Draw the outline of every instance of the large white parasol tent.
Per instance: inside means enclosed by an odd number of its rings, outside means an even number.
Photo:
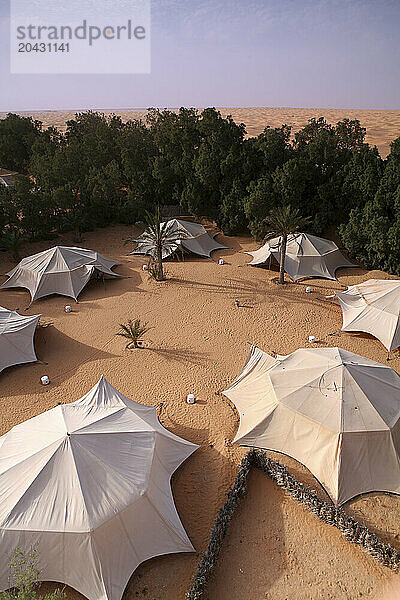
[[[6,288],[20,287],[27,288],[31,295],[31,302],[47,295],[58,294],[74,298],[76,300],[81,291],[96,272],[112,278],[121,276],[110,270],[118,263],[101,255],[95,251],[77,247],[56,246],[50,249],[25,258],[11,271],[7,273],[8,279],[1,287]]]
[[[363,283],[351,286],[343,292],[335,292],[343,313],[343,322],[342,331],[353,332],[363,332],[368,333],[379,339],[389,352],[400,346],[400,280],[384,280],[370,279]]]
[[[15,311],[11,311],[0,306],[0,372],[10,366],[37,361],[34,345],[34,335],[41,315],[25,316],[21,316]]]
[[[7,564],[15,548],[27,551],[33,546],[37,550],[41,580],[61,582],[70,585],[91,600],[120,600],[130,576],[140,563],[154,556],[194,550],[181,522],[175,506],[170,484],[172,473],[199,447],[167,431],[158,421],[156,409],[139,404],[125,397],[103,378],[80,400],[58,406],[14,427],[0,439],[0,589],[6,589],[9,585]]]
[[[355,267],[342,254],[336,244],[332,241],[328,240],[305,233],[296,233],[288,237],[285,260],[285,271],[294,281],[310,277],[319,277],[331,279],[336,279],[336,270],[341,267]],[[252,252],[245,252],[253,257],[252,261],[248,264],[254,266],[262,265],[272,258],[280,263],[282,237],[276,237],[267,240],[263,246],[256,251]]]
[[[272,356],[253,346],[241,373],[223,393],[235,404],[240,416],[240,426],[233,441],[241,445],[272,450],[291,456],[307,467],[323,486],[337,506],[360,494],[375,491],[400,493],[400,376],[389,367],[338,348],[299,349],[287,356]]]
[[[173,219],[161,223],[159,227],[163,227],[166,223],[165,230],[168,234],[177,231],[182,233],[182,237],[175,242],[164,245],[163,258],[167,258],[180,249],[196,254],[203,257],[210,257],[213,251],[228,248],[215,241],[213,236],[208,233],[204,227],[200,224],[179,219]],[[136,240],[137,244],[137,248],[130,253],[131,255],[142,254],[152,256],[154,249],[152,238],[146,230]]]

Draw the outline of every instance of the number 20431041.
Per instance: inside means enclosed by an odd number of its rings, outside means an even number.
[[[18,52],[55,52],[70,52],[70,47],[69,43],[63,43],[59,44],[55,43],[37,43],[33,44],[29,43],[18,43]]]

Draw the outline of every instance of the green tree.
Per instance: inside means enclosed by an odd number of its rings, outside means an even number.
[[[372,148],[365,144],[358,149],[353,151],[350,159],[345,166],[342,173],[341,196],[341,203],[343,212],[349,213],[351,209],[362,206],[373,200],[378,189],[384,172],[384,162],[379,155],[376,147]]]
[[[150,109],[146,119],[156,150],[153,162],[152,174],[155,186],[154,194],[157,204],[179,204],[185,186],[193,171],[193,161],[200,143],[199,118],[198,110],[192,108],[180,108],[178,112],[164,110]]]
[[[198,126],[200,141],[192,162],[193,170],[191,176],[186,179],[186,184],[181,196],[181,205],[192,209],[195,215],[206,214],[217,217],[223,196],[230,192],[234,180],[237,175],[233,166],[240,163],[240,158],[244,156],[241,152],[245,131],[244,124],[237,125],[230,116],[223,118],[215,108],[206,108],[200,115]]]
[[[122,196],[118,217],[121,222],[131,224],[143,219],[146,211],[151,211],[153,206],[156,202],[156,181],[153,175],[153,168],[157,150],[151,130],[139,120],[127,122],[120,139],[122,168],[121,186]]]
[[[120,118],[114,115],[107,117],[102,113],[89,111],[82,113],[77,113],[74,119],[67,122],[67,127],[65,135],[67,145],[73,143],[75,148],[79,148],[79,157],[82,162],[85,169],[94,167],[100,169],[115,160],[120,166],[121,161],[120,142],[120,138],[125,126]]]
[[[4,227],[0,234],[0,249],[3,251],[10,251],[12,255],[15,262],[19,262],[20,258],[20,250],[24,241],[21,231],[17,226],[13,225],[8,225]]]
[[[337,123],[335,127],[335,132],[338,139],[338,147],[341,149],[346,150],[351,152],[361,150],[365,144],[364,144],[366,132],[365,128],[361,126],[360,122],[356,119],[352,120],[345,118],[344,120]]]
[[[265,127],[262,133],[252,140],[255,147],[260,153],[262,157],[262,171],[269,173],[273,172],[278,167],[282,165],[293,156],[294,152],[293,148],[290,142],[291,130],[291,126],[283,125],[278,128]]]
[[[368,198],[366,203],[355,208],[351,211],[349,221],[340,227],[340,235],[345,246],[356,259],[370,268],[382,269],[394,274],[400,274],[400,247],[398,242],[400,231],[400,136],[391,145],[391,152],[388,158],[384,172],[378,188],[374,196]]]
[[[287,241],[289,235],[300,232],[310,223],[310,217],[302,217],[299,210],[293,208],[289,205],[275,207],[266,218],[266,223],[272,230],[269,235],[269,237],[276,236],[281,236],[280,261],[280,270],[279,283],[284,285],[285,264]]]
[[[90,209],[95,217],[93,225],[104,227],[116,220],[120,212],[120,207],[124,194],[120,187],[121,173],[117,161],[113,160],[105,166],[97,169],[93,166],[89,171],[86,178],[85,187],[87,194],[90,199]]]
[[[63,590],[57,589],[51,593],[43,595],[39,593],[39,583],[40,571],[38,567],[38,559],[36,551],[32,548],[29,553],[17,548],[14,553],[9,563],[10,575],[10,582],[11,590],[0,592],[0,600],[61,600],[67,597]]]
[[[50,239],[53,230],[55,226],[54,212],[51,201],[50,195],[44,190],[37,186],[34,180],[27,176],[18,176],[15,183],[15,187],[13,191],[13,198],[19,218],[19,224],[26,238],[31,242],[40,239]]]
[[[41,136],[41,122],[34,120],[30,117],[22,117],[16,114],[10,113],[4,119],[0,119],[0,167],[23,173],[27,172],[28,167],[34,143]]]
[[[226,235],[234,235],[243,231],[246,225],[246,220],[243,203],[243,200],[245,196],[245,188],[239,178],[234,180],[231,190],[226,194],[222,196],[222,200],[217,220],[218,225]]]
[[[279,201],[272,175],[268,174],[250,183],[248,187],[247,195],[244,199],[243,205],[248,224],[249,229],[254,238],[259,241],[264,237],[266,230],[265,218]]]

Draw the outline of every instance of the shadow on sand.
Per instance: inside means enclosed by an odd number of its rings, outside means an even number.
[[[246,493],[231,521],[214,574],[211,577],[207,587],[207,599],[212,600],[227,598],[234,600],[241,600],[249,598],[248,593],[252,590],[252,598],[266,598],[269,590],[275,581],[279,580],[287,569],[285,538],[285,526],[282,513],[282,492],[260,471],[252,469],[249,474]]]
[[[153,558],[141,564],[132,576],[125,591],[124,600],[136,600],[136,598],[144,598],[164,600],[184,600],[186,591],[192,585],[192,581],[201,553],[207,548],[211,527],[220,507],[224,504],[228,490],[234,482],[238,468],[236,464],[207,444],[207,446],[199,448],[190,458],[183,463],[172,478],[172,488],[177,510],[187,533],[196,551],[195,553],[168,555]],[[197,432],[178,428],[177,430],[171,429],[175,433],[199,444],[201,440],[207,440],[207,430],[201,430]],[[226,592],[215,598],[231,598]],[[242,600],[249,596],[243,595]]]
[[[177,283],[181,286],[198,291],[202,293],[207,292],[227,295],[232,302],[239,300],[241,307],[253,307],[261,304],[265,304],[278,298],[288,302],[304,304],[305,299],[309,305],[319,307],[326,305],[330,305],[334,308],[340,309],[337,304],[324,296],[331,294],[331,289],[317,284],[312,284],[314,292],[310,294],[305,293],[306,284],[300,283],[288,283],[282,286],[270,280],[238,279],[228,277],[219,283],[199,283],[199,281],[173,277],[169,280]]]
[[[150,347],[146,347],[147,350],[167,359],[167,360],[172,361],[184,363],[188,362],[195,365],[205,365],[210,362],[209,354],[205,353],[198,352],[186,349],[160,348]]]
[[[60,311],[59,307],[69,304],[73,307],[85,305],[90,302],[93,309],[96,306],[93,301],[111,297],[117,297],[129,292],[142,292],[139,288],[142,280],[140,274],[125,264],[117,266],[114,271],[123,277],[119,278],[111,278],[102,280],[94,278],[90,279],[79,295],[77,303],[73,298],[56,294],[49,295],[35,300],[30,306],[30,295],[28,290],[23,288],[8,288],[0,291],[0,305],[5,305],[24,314],[36,314],[46,312],[49,317],[53,316]]]
[[[40,377],[45,373],[50,377],[51,387],[56,387],[61,384],[85,363],[116,356],[115,355],[79,342],[63,333],[56,328],[51,323],[37,329],[35,337],[35,347],[38,360],[46,362],[29,363],[24,365],[9,367],[0,374],[3,396],[12,396],[36,393],[45,393],[50,388],[40,384]],[[32,388],[32,381],[38,381]]]

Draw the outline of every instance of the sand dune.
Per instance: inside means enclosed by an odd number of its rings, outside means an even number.
[[[278,108],[256,107],[236,108],[219,108],[223,116],[230,114],[238,124],[242,122],[246,124],[247,135],[255,136],[262,132],[265,126],[277,127],[283,124],[291,125],[294,134],[305,125],[310,118],[324,116],[329,123],[334,123],[345,118],[358,119],[367,130],[366,141],[372,145],[376,145],[382,157],[386,157],[390,149],[390,142],[400,136],[400,110],[370,110],[336,109]],[[66,127],[66,121],[73,118],[76,111],[37,111],[39,112],[18,113],[30,116],[43,122],[44,126],[54,126],[64,131]],[[109,114],[114,113],[120,116],[124,120],[144,118],[146,110],[134,110],[124,109],[106,110],[98,109]],[[5,116],[5,113],[0,113],[0,118]]]
[[[33,364],[6,370],[0,376],[0,436],[12,426],[60,403],[75,401],[94,385],[102,373],[125,395],[150,406],[163,402],[160,421],[171,431],[202,446],[173,477],[173,489],[178,511],[198,553],[206,549],[211,525],[233,481],[244,450],[230,444],[238,425],[238,415],[228,401],[216,393],[225,388],[240,371],[248,350],[247,342],[255,342],[265,350],[288,353],[307,344],[309,334],[315,335],[322,345],[339,346],[384,363],[387,353],[379,341],[367,336],[346,334],[329,336],[341,327],[341,310],[322,297],[343,284],[353,284],[371,277],[386,277],[384,273],[359,269],[339,271],[339,282],[312,280],[313,293],[305,295],[306,281],[280,288],[272,281],[277,272],[245,266],[250,258],[239,251],[257,247],[249,237],[216,238],[230,248],[214,254],[213,260],[191,259],[166,264],[169,280],[157,285],[140,269],[144,259],[127,255],[122,241],[133,232],[130,227],[116,226],[85,234],[84,245],[123,262],[115,270],[131,278],[90,283],[69,315],[63,311],[68,299],[56,296],[36,301],[25,314],[41,313],[50,326],[39,330],[37,337],[38,356],[49,365]],[[323,599],[381,598],[381,587],[395,580],[393,573],[343,539],[334,528],[327,527],[259,473],[252,474],[249,489],[226,541],[221,560],[210,586],[209,600]],[[183,600],[199,559],[197,555],[184,554],[155,558],[140,566],[131,578],[125,597],[129,600],[145,597],[154,600]],[[399,532],[400,496],[373,494],[352,501],[346,509],[400,549]],[[147,337],[147,349],[126,351],[123,339],[115,336],[119,324],[137,316],[147,321],[152,328]],[[24,309],[30,301],[25,290],[0,290],[0,306]],[[279,457],[296,476],[324,494],[312,475],[294,460]],[[0,253],[0,272],[5,274],[13,265],[9,255]],[[24,247],[24,254],[32,254],[49,246],[43,242]],[[198,402],[191,407],[184,402],[188,392],[195,392]],[[400,356],[396,352],[389,365],[400,371]],[[43,388],[39,380],[43,374],[49,374],[51,385]],[[57,242],[71,246],[72,236],[66,233]],[[68,600],[78,600],[81,596],[68,588]],[[224,256],[226,265],[217,265],[218,256]],[[234,299],[239,299],[246,308],[236,308]]]

